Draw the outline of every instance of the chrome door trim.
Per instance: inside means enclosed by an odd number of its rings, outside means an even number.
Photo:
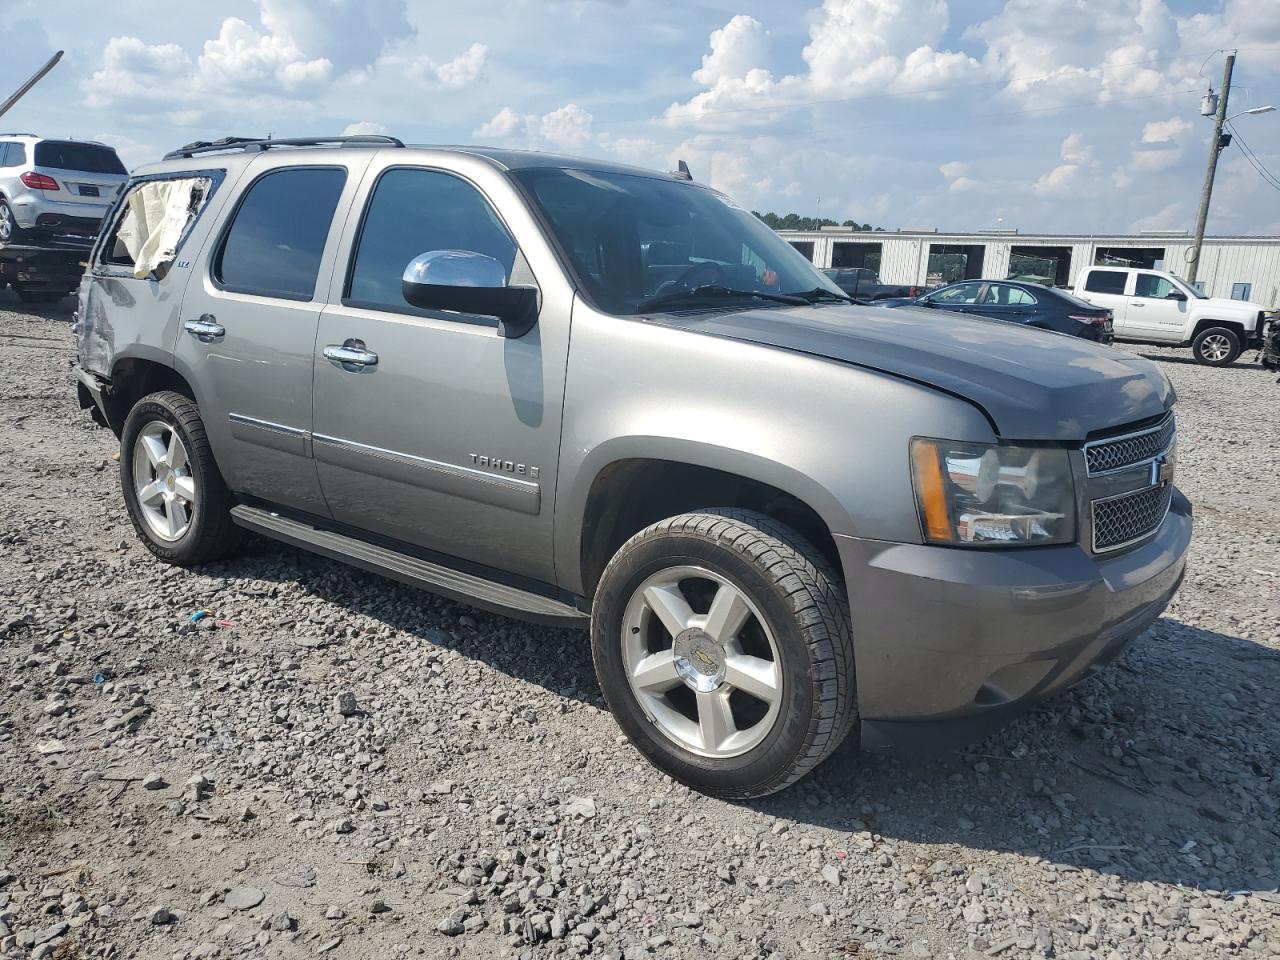
[[[310,431],[233,412],[229,412],[228,417],[231,424],[231,433],[236,439],[309,458],[312,456]]]
[[[316,433],[312,435],[313,455],[318,461],[400,482],[502,507],[536,516],[540,511],[541,485],[536,482],[497,475],[480,470],[378,447],[328,435]]]

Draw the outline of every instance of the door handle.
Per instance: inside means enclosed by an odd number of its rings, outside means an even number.
[[[209,343],[222,339],[225,335],[225,328],[217,322],[214,316],[210,314],[204,314],[196,320],[189,320],[184,323],[184,329],[202,342]]]
[[[1141,301],[1131,301],[1130,305],[1137,307],[1145,307],[1145,303]]]
[[[348,339],[341,345],[330,344],[324,347],[322,352],[325,358],[340,364],[346,369],[376,366],[378,362],[378,355],[371,351],[367,350],[363,341],[356,339]]]

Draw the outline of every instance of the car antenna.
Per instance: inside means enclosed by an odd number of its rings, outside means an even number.
[[[685,160],[678,160],[677,169],[672,175],[677,178],[687,181],[693,180],[690,170]]]

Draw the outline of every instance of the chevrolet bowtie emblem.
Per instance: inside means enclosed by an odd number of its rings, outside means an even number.
[[[1153,459],[1150,464],[1150,486],[1162,485],[1171,481],[1173,473],[1173,466],[1169,461],[1166,455],[1162,454]]]

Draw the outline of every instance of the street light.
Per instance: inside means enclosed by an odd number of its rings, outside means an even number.
[[[1272,105],[1266,105],[1244,110],[1228,118],[1225,123],[1244,115],[1258,115],[1276,111],[1276,107]]]

